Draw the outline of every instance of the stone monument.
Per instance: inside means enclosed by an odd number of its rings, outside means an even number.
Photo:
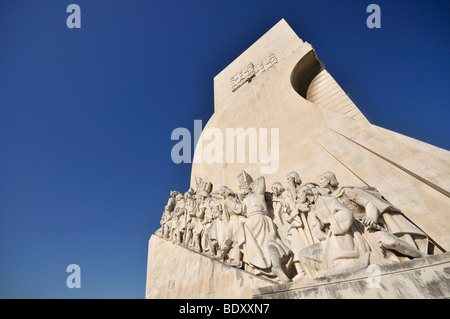
[[[150,238],[149,245],[146,298],[450,298],[450,234],[449,210],[450,204],[450,152],[371,124],[329,73],[310,44],[301,40],[283,19],[270,30],[214,78],[214,113],[204,128],[197,144],[192,167],[190,187],[182,192],[172,191],[161,216],[161,228]]]

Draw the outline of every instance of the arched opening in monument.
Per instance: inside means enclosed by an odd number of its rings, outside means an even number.
[[[292,86],[297,93],[304,98],[307,99],[307,94],[308,88],[313,79],[323,70],[326,69],[322,62],[319,61],[316,54],[314,50],[312,50],[301,58],[294,68],[291,74],[290,80]]]

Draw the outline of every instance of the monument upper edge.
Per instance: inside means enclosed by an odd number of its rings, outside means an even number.
[[[214,99],[215,111],[223,109],[222,104],[229,99],[239,86],[241,82],[252,79],[252,76],[248,77],[248,73],[253,73],[253,68],[256,74],[261,73],[273,66],[273,61],[281,62],[302,46],[308,43],[301,40],[283,18],[241,54],[224,69],[219,74],[214,77]],[[270,60],[269,64],[265,63]]]
[[[255,42],[236,58],[225,68],[217,74],[214,78],[215,81],[228,73],[232,73],[246,65],[246,64],[262,58],[272,53],[276,55],[279,61],[283,59],[288,54],[303,44],[304,42],[287,23],[284,18],[282,19],[270,29]],[[279,54],[281,50],[283,54]]]

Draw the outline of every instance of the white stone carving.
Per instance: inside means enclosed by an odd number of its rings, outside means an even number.
[[[232,92],[234,92],[243,85],[250,82],[257,76],[273,67],[277,63],[278,63],[277,59],[273,53],[271,53],[257,64],[249,63],[231,78]]]
[[[311,182],[303,183],[297,172],[289,172],[286,177],[286,188],[279,182],[273,183],[269,193],[266,189],[265,178],[261,176],[254,180],[247,172],[243,171],[238,174],[239,194],[224,185],[217,192],[213,192],[213,185],[199,177],[195,178],[197,191],[190,188],[185,194],[175,191],[170,192],[170,197],[161,218],[161,228],[155,233],[160,237],[198,252],[232,266],[244,269],[259,275],[285,282],[335,273],[348,270],[367,267],[371,264],[383,265],[426,256],[428,252],[428,236],[404,216],[400,210],[390,203],[373,187],[340,186],[333,171],[321,174],[318,185]]]

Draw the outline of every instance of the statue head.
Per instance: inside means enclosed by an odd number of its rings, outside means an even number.
[[[252,177],[246,172],[243,169],[237,176],[239,184],[239,188],[242,190],[245,188],[250,188],[253,181]]]
[[[297,189],[297,195],[300,200],[301,203],[311,203],[313,202],[314,194],[313,190],[307,185],[303,185]]]
[[[220,195],[224,198],[226,198],[230,196],[233,196],[234,194],[234,193],[231,189],[226,186],[221,186],[219,190]]]
[[[180,194],[178,191],[172,191],[170,192],[170,196],[172,196],[174,198],[176,198],[177,195]]]
[[[319,183],[320,187],[325,188],[329,187],[327,186],[329,185],[334,188],[338,186],[339,184],[336,177],[334,173],[330,171],[328,171],[320,175]]]
[[[294,171],[292,171],[288,173],[286,177],[288,181],[288,182],[292,183],[296,186],[300,186],[298,185],[302,184],[302,181],[298,173]]]
[[[278,182],[274,182],[271,187],[272,191],[275,196],[280,196],[285,190],[281,183]]]

